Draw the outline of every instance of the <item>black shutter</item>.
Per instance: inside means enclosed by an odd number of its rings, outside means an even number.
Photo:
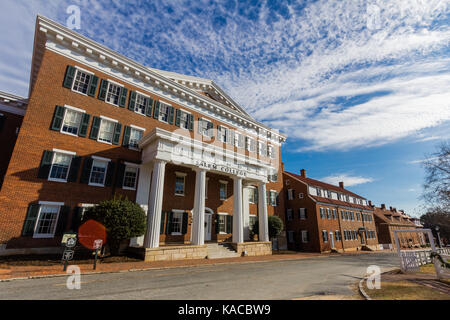
[[[216,234],[219,234],[220,232],[220,226],[219,222],[220,218],[220,215],[216,214],[215,227]]]
[[[131,131],[131,127],[127,126],[125,126],[124,131],[124,135],[123,139],[122,144],[124,147],[129,147],[129,143]]]
[[[130,96],[128,107],[128,108],[130,111],[134,111],[135,109],[136,101],[136,97],[137,95],[135,91],[131,91]]]
[[[156,120],[157,119],[159,118],[159,112],[160,102],[157,100],[156,100],[154,105],[154,109],[153,116]]]
[[[95,97],[96,92],[99,80],[100,79],[96,76],[92,76],[92,78],[91,82],[89,86],[88,92],[88,96]]]
[[[182,223],[182,233],[183,235],[187,233],[188,225],[188,220],[189,216],[188,212],[184,212],[183,214]]]
[[[180,120],[181,114],[181,110],[177,109],[176,110],[176,116],[175,125],[179,127],[180,127]]]
[[[122,87],[120,91],[119,106],[123,108],[125,107],[128,93],[128,89]]]
[[[147,103],[146,110],[146,114],[148,117],[152,117],[153,113],[153,108],[154,100],[150,98],[148,98],[146,99]]]
[[[68,65],[70,66],[67,66],[66,72],[63,84],[63,87],[70,89],[72,89],[73,81],[74,81],[76,68],[75,67]]]
[[[193,131],[194,119],[194,117],[191,113],[189,116],[189,130],[192,131]]]
[[[89,157],[86,157],[84,160],[82,173],[80,181],[80,183],[84,183],[88,185],[90,176],[93,163],[93,159]]]
[[[161,214],[160,232],[160,234],[163,234],[165,229],[164,230],[165,224],[165,216],[166,216],[164,211],[162,211]]]
[[[31,236],[34,234],[34,230],[40,206],[39,204],[34,203],[29,205],[26,218],[23,227],[22,232],[22,236]]]
[[[109,187],[110,185],[111,187],[113,179],[114,173],[115,163],[112,161],[111,160],[108,164],[107,169],[105,182],[105,186]]]
[[[113,138],[112,144],[117,145],[119,145],[121,133],[122,125],[120,123],[116,123],[115,126]]]
[[[106,96],[108,87],[108,81],[102,79],[100,83],[100,88],[98,96],[99,101],[100,100],[105,101]]]
[[[55,108],[51,129],[56,131],[60,131],[63,121],[65,112],[65,108],[61,106],[56,106]]]
[[[72,214],[72,217],[70,229],[71,232],[78,232],[78,229],[81,224],[82,218],[82,212],[83,208],[79,207],[75,207]]]
[[[97,140],[98,138],[99,131],[101,122],[101,118],[99,117],[94,116],[93,119],[90,135],[90,139]]]
[[[280,204],[279,199],[279,195],[280,194],[276,193],[276,205],[279,206]]]
[[[38,178],[44,179],[48,179],[51,166],[54,152],[52,151],[45,150],[43,153],[43,155],[40,166],[38,174]]]
[[[81,163],[81,159],[83,159],[79,156],[73,156],[71,163],[71,164],[68,177],[68,182],[76,182],[77,180],[79,170]]]
[[[70,212],[70,207],[66,206],[62,206],[60,209],[57,225],[55,233],[55,236],[59,236],[63,235],[64,231],[65,231],[68,219],[68,216]]]
[[[175,123],[174,122],[174,109],[175,111],[174,107],[169,107],[168,123],[171,124]]]
[[[230,215],[227,215],[226,218],[226,223],[227,227],[225,232],[229,233],[228,234],[232,233],[232,218],[234,218]]]
[[[79,131],[78,136],[82,137],[86,137],[88,129],[90,119],[90,115],[85,113],[84,113],[81,120],[80,127]]]
[[[116,180],[116,186],[120,188],[124,187],[123,186],[124,172],[125,174],[126,165],[122,163],[119,163],[118,166],[118,170]]]
[[[171,233],[172,225],[172,221],[173,213],[171,210],[169,213],[168,211],[168,216],[166,226],[166,234],[170,234]]]

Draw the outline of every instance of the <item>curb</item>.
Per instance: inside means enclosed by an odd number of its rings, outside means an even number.
[[[358,284],[360,294],[367,300],[372,300],[368,294],[364,291],[363,286],[363,281],[367,280],[367,277],[364,277],[364,278],[360,280],[359,285]]]

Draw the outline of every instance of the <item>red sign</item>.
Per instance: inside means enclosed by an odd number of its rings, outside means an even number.
[[[104,244],[106,243],[106,227],[100,223],[94,220],[88,220],[79,227],[78,234],[78,238],[79,242],[85,247],[89,249],[94,250],[98,249],[99,240],[101,240],[101,243]]]

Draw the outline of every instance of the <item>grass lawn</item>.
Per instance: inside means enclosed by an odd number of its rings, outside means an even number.
[[[369,290],[364,283],[364,289],[369,296],[374,300],[450,300],[450,295],[445,294],[433,289],[427,287],[407,281],[395,281],[391,282],[381,281],[381,289],[377,289]]]

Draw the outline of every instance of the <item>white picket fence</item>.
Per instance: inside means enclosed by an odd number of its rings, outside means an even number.
[[[435,263],[436,262],[431,259],[430,255],[433,250],[429,249],[427,250],[408,250],[400,251],[401,265],[402,270],[406,272],[419,272],[420,266],[428,264]],[[436,250],[445,260],[444,256],[450,256],[450,248],[436,248]]]

